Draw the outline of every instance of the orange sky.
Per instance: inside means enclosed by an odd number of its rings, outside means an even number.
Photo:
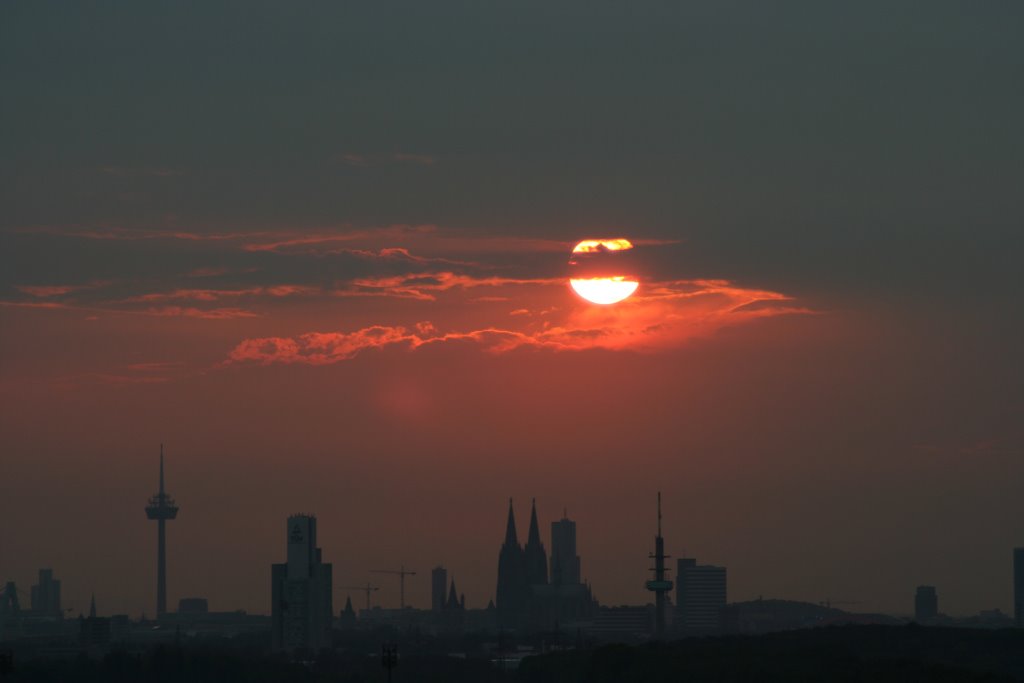
[[[587,303],[572,293],[564,279],[565,252],[546,265],[530,243],[473,241],[440,268],[422,235],[381,230],[353,239],[365,272],[348,278],[342,261],[332,279],[319,251],[274,257],[312,263],[312,277],[249,264],[249,239],[201,240],[202,248],[179,252],[180,236],[64,236],[72,244],[125,240],[130,246],[159,241],[164,262],[183,261],[168,277],[20,286],[0,310],[5,323],[3,393],[7,453],[4,504],[27,512],[25,524],[5,526],[6,571],[25,583],[36,566],[52,565],[66,582],[68,604],[79,605],[94,588],[108,610],[142,612],[151,602],[153,530],[140,510],[154,486],[157,445],[167,448],[169,488],[183,509],[170,528],[171,595],[208,595],[216,609],[267,610],[266,572],[282,551],[280,520],[293,511],[313,512],[321,518],[321,543],[341,585],[363,582],[370,567],[404,564],[424,573],[407,587],[413,603],[426,603],[426,570],[443,562],[476,607],[493,597],[496,555],[509,495],[524,519],[535,496],[545,527],[565,507],[578,522],[584,571],[601,600],[613,603],[642,601],[654,491],[663,490],[668,548],[730,567],[731,597],[855,598],[876,609],[900,609],[907,585],[927,579],[943,585],[952,604],[1002,605],[1007,593],[998,580],[1004,530],[962,527],[973,557],[991,557],[986,587],[966,586],[966,564],[946,560],[948,535],[965,524],[959,504],[932,505],[935,486],[951,501],[982,493],[993,514],[1013,500],[1012,476],[993,481],[977,474],[975,461],[1016,472],[1003,438],[1017,438],[1016,426],[991,437],[977,428],[989,404],[978,404],[970,367],[948,366],[950,351],[937,346],[922,355],[920,322],[833,308],[770,290],[716,280],[648,279],[634,297],[610,308]],[[887,571],[866,576],[847,567],[882,562]],[[308,245],[348,241],[342,231],[327,238],[291,240]],[[951,424],[937,415],[962,414],[965,424]],[[685,246],[645,246],[651,254]],[[379,597],[394,603],[390,584]]]

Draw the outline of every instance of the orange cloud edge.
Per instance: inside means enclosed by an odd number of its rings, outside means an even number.
[[[485,352],[499,354],[527,348],[569,352],[596,349],[615,351],[653,352],[677,347],[691,339],[711,336],[723,328],[774,316],[816,313],[794,303],[790,297],[776,292],[736,287],[724,280],[663,283],[646,296],[628,300],[616,306],[588,306],[570,309],[556,320],[547,309],[535,315],[527,308],[517,308],[509,312],[516,320],[525,323],[520,327],[485,326],[477,329],[440,332],[434,322],[422,321],[412,328],[400,325],[373,325],[352,331],[312,332],[288,337],[272,336],[243,339],[229,352],[222,365],[260,365],[285,364],[327,365],[351,359],[366,351],[387,348],[402,348],[411,352],[427,346],[456,342],[473,343]]]

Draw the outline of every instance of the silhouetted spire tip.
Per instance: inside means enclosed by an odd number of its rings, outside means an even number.
[[[539,545],[541,542],[536,507],[534,498],[534,503],[532,507],[530,525],[528,535],[528,544],[535,544]]]
[[[512,500],[510,497],[509,502],[509,509],[507,522],[505,543],[507,544],[518,545],[517,535],[514,516],[514,510],[512,504]]]

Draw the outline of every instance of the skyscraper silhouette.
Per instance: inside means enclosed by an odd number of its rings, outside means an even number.
[[[330,629],[333,618],[332,595],[332,564],[322,562],[322,551],[316,544],[316,517],[301,514],[289,517],[287,525],[287,563],[272,565],[272,647],[276,650],[292,650],[303,648],[315,651],[330,643]]]
[[[727,571],[725,567],[706,565],[698,565],[695,558],[682,558],[677,560],[675,622],[672,629],[679,635],[712,635],[720,632],[722,628],[723,614],[727,601]]]
[[[439,612],[445,607],[445,595],[447,584],[447,570],[442,566],[438,566],[431,571],[431,608],[434,613]]]
[[[157,494],[149,499],[146,509],[148,519],[158,521],[157,591],[157,605],[156,609],[157,617],[162,617],[167,613],[166,578],[166,542],[165,521],[175,519],[179,508],[171,497],[165,493],[164,482],[163,447],[161,443],[160,450],[159,483],[159,490]]]
[[[577,554],[576,543],[576,524],[567,518],[563,512],[563,518],[551,524],[551,571],[550,576],[552,585],[572,585],[579,584],[581,575],[580,558]]]
[[[31,587],[31,607],[34,614],[41,616],[63,617],[60,592],[61,582],[53,578],[53,569],[40,569],[38,573],[39,579],[38,584]]]

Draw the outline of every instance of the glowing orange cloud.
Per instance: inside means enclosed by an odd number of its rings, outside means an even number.
[[[711,335],[726,327],[762,318],[783,315],[813,313],[807,309],[792,305],[785,295],[762,290],[746,290],[721,281],[696,281],[663,286],[661,298],[639,299],[618,307],[589,307],[573,311],[559,320],[551,320],[550,316],[536,322],[521,309],[513,310],[513,319],[525,323],[515,329],[493,327],[442,333],[431,323],[419,323],[414,330],[399,326],[373,326],[350,332],[319,332],[290,337],[268,337],[242,340],[228,355],[226,364],[331,364],[350,359],[365,350],[397,346],[412,351],[421,347],[456,342],[472,342],[489,353],[503,353],[526,347],[568,352],[595,349],[651,352],[676,346],[690,339]],[[670,298],[665,290],[677,295]]]
[[[134,303],[179,300],[191,300],[207,302],[216,301],[223,298],[266,296],[277,298],[299,295],[310,295],[320,293],[320,289],[315,287],[300,285],[283,284],[274,286],[231,289],[178,289],[171,291],[142,294],[124,299],[124,303]]]

